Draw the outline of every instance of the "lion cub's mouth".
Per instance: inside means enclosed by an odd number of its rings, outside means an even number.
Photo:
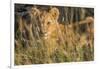
[[[46,33],[45,33],[43,37],[44,39],[48,39],[48,35],[50,34]]]
[[[45,39],[48,39],[51,33],[52,32],[45,32],[43,35],[44,40]]]

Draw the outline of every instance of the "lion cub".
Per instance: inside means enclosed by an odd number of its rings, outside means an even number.
[[[63,45],[65,45],[65,42],[64,41],[66,37],[65,34],[65,30],[66,32],[64,25],[63,24],[59,24],[58,20],[59,16],[59,14],[60,14],[58,9],[54,7],[55,8],[51,8],[47,13],[47,11],[43,11],[43,12],[40,17],[41,27],[41,29],[43,33],[43,38],[47,47],[48,53],[49,55],[53,54],[55,50],[59,48],[60,50],[60,47],[63,48]],[[60,46],[61,44],[62,46]]]

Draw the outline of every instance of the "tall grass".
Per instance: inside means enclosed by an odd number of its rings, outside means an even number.
[[[73,22],[74,11],[72,10],[74,9],[73,7],[71,12],[70,13],[73,15],[70,15],[70,21],[66,18],[68,24],[62,24],[64,27],[63,31],[60,27],[58,31],[53,33],[52,32],[53,36],[51,38],[46,40],[47,39],[42,38],[41,28],[42,29],[39,25],[40,24],[41,24],[40,18],[34,14],[32,13],[27,14],[30,15],[30,19],[24,18],[20,15],[15,14],[15,51],[15,56],[14,54],[15,60],[15,65],[21,65],[38,64],[54,63],[71,62],[90,61],[92,61],[94,60],[94,35],[93,37],[94,32],[92,33],[86,30],[89,29],[94,29],[92,28],[94,27],[90,28],[90,26],[87,26],[88,22],[84,24],[84,25],[86,25],[85,32],[83,30],[82,32],[82,27],[84,28],[85,26],[84,27],[82,23],[80,26],[78,21],[77,24],[78,25],[74,27],[72,22]],[[80,15],[82,16],[77,16],[77,12],[76,15],[77,19],[78,18],[80,17],[82,21],[83,20],[84,20],[85,15],[85,11],[84,9],[80,9],[82,13]],[[59,37],[61,37],[62,38],[57,40],[55,39]],[[69,12],[66,12],[67,17]],[[61,31],[62,32],[58,32],[60,29]],[[68,10],[69,9],[65,10],[68,11]],[[42,10],[41,12],[43,12]],[[31,10],[30,11],[31,13]]]

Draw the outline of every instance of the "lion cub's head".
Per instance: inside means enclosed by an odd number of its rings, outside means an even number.
[[[59,16],[59,10],[58,9],[54,7],[55,8],[51,8],[48,12],[46,11],[43,12],[41,16],[41,21],[40,19],[41,23],[42,28],[41,28],[43,32],[44,36],[45,39],[49,38],[56,29],[58,22],[57,23]]]

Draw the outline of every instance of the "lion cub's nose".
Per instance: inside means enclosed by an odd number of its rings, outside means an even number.
[[[49,35],[45,32],[44,35],[45,36]]]

